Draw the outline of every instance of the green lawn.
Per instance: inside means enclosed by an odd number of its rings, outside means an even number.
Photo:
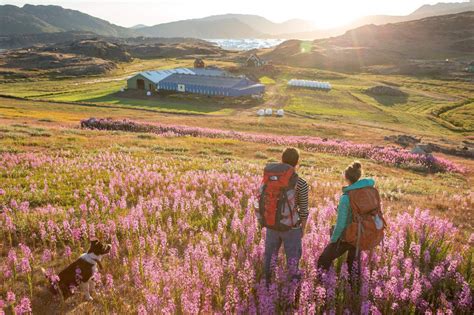
[[[262,102],[241,102],[240,100],[211,98],[192,95],[173,95],[164,97],[138,98],[123,97],[117,92],[126,85],[126,78],[134,73],[147,69],[154,69],[191,66],[193,60],[159,59],[157,60],[137,60],[128,64],[120,64],[119,69],[106,75],[83,78],[75,78],[56,80],[41,79],[25,80],[0,84],[0,94],[17,96],[37,100],[90,103],[111,108],[132,108],[168,113],[202,114],[227,116],[240,115],[244,112],[248,115],[267,105],[281,108],[300,117],[300,121],[331,121],[338,124],[345,123],[397,130],[425,135],[444,136],[456,135],[460,132],[469,133],[473,130],[472,122],[474,118],[472,104],[454,108],[435,117],[433,113],[469,101],[474,92],[472,85],[464,82],[448,82],[426,78],[418,78],[402,76],[386,76],[366,74],[348,74],[312,69],[281,67],[278,75],[262,76],[261,81],[268,86],[269,91]],[[297,78],[332,82],[334,89],[328,92],[286,88],[286,81],[292,78]],[[371,86],[387,84],[399,87],[407,95],[400,97],[366,95],[365,90]],[[231,63],[220,63],[224,66]]]
[[[469,130],[474,131],[474,102],[470,103],[459,107],[441,114],[441,118],[451,123],[456,126]]]

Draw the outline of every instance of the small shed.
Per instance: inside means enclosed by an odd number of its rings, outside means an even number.
[[[247,67],[261,67],[265,65],[265,62],[259,57],[255,54],[253,54],[247,59],[246,63]]]
[[[200,58],[196,58],[194,62],[194,68],[205,68],[205,64],[204,60]]]

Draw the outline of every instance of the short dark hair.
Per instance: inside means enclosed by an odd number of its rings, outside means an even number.
[[[282,155],[282,162],[290,165],[294,167],[298,164],[299,158],[299,150],[293,147],[290,147],[285,149]]]

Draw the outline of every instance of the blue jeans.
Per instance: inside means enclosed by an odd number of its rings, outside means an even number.
[[[302,232],[301,228],[293,229],[283,232],[274,230],[267,228],[266,231],[265,247],[264,262],[264,271],[266,280],[270,282],[272,270],[271,271],[272,261],[277,259],[279,250],[283,242],[287,263],[290,273],[293,278],[299,278],[299,271],[298,267],[302,252]]]

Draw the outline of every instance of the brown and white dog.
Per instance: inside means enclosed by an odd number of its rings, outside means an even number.
[[[95,289],[95,284],[93,278],[94,273],[98,272],[98,266],[102,268],[100,261],[101,261],[102,257],[110,252],[111,248],[111,244],[105,244],[97,240],[91,241],[89,250],[83,254],[75,261],[58,274],[59,279],[53,280],[50,290],[53,294],[61,294],[65,300],[66,299],[73,295],[73,290],[79,286],[83,291],[87,300],[93,300],[91,294]],[[41,270],[45,273],[44,269]]]

